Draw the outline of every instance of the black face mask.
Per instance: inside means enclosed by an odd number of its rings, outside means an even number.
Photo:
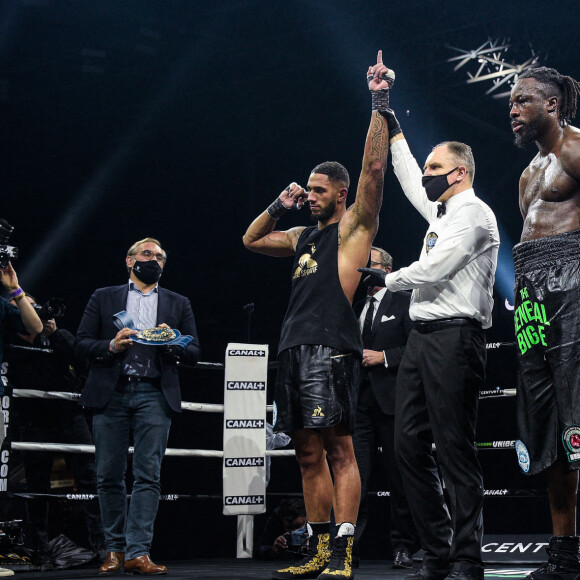
[[[145,284],[150,285],[158,282],[162,274],[162,269],[156,260],[142,261],[135,260],[132,270],[136,277]]]
[[[427,197],[429,201],[436,202],[451,186],[447,180],[447,176],[455,171],[459,168],[457,167],[447,173],[442,175],[431,175],[422,177],[422,184],[425,189]]]

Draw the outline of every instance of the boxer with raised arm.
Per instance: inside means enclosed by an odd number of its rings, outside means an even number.
[[[275,572],[272,578],[352,578],[352,543],[360,496],[360,480],[352,444],[352,434],[356,408],[358,375],[362,350],[360,332],[351,302],[361,277],[357,269],[367,264],[372,242],[378,227],[378,214],[381,206],[389,136],[386,120],[380,112],[388,108],[388,91],[395,77],[382,62],[382,55],[379,51],[376,65],[368,68],[367,81],[372,94],[373,110],[365,145],[362,167],[354,203],[347,208],[349,174],[338,162],[325,162],[312,169],[306,190],[295,183],[287,187],[271,205],[252,222],[242,240],[249,250],[273,256],[294,256],[290,301],[282,327],[279,349],[279,368],[275,388],[275,430],[291,433],[301,471],[310,538],[308,553],[300,563]],[[307,202],[315,226],[299,227],[284,231],[275,229],[279,219],[289,211],[302,207]],[[332,507],[337,524],[336,537],[330,546],[330,517]]]

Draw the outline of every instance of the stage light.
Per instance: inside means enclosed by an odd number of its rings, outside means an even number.
[[[508,39],[502,41],[489,39],[475,50],[466,50],[450,46],[447,47],[461,54],[447,59],[448,62],[457,62],[453,70],[456,71],[472,62],[477,62],[479,66],[474,72],[468,70],[466,84],[488,81],[492,81],[492,85],[485,94],[493,93],[505,85],[509,90],[491,95],[496,99],[509,97],[512,88],[522,72],[539,64],[539,57],[531,48],[532,56],[520,64],[506,62],[506,56],[510,47]]]

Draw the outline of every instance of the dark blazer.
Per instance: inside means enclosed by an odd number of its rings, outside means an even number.
[[[367,376],[376,399],[384,414],[393,415],[395,406],[395,391],[398,368],[402,358],[406,343],[412,327],[412,322],[409,317],[410,293],[404,291],[392,293],[388,289],[378,307],[372,326],[372,342],[370,346],[364,345],[364,347],[372,350],[385,352],[388,368],[382,364],[369,367],[363,367],[362,377]],[[355,306],[355,313],[359,318],[366,301],[360,301]]]
[[[91,297],[84,312],[76,337],[76,348],[78,357],[89,360],[90,368],[81,397],[81,404],[88,407],[101,408],[106,406],[117,384],[120,374],[123,361],[128,351],[114,354],[109,351],[109,343],[116,335],[118,331],[113,322],[113,315],[126,309],[129,284],[98,289]],[[159,294],[158,301],[157,324],[165,323],[184,334],[193,336],[194,340],[184,351],[183,362],[194,365],[200,358],[200,350],[195,322],[190,302],[187,298],[158,286]],[[181,412],[181,396],[177,364],[160,356],[161,385],[165,398],[173,411]],[[160,347],[151,346],[152,350]]]

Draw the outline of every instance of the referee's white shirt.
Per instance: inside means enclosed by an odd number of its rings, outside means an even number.
[[[483,328],[490,328],[493,303],[493,288],[500,240],[495,216],[490,208],[476,196],[472,188],[452,196],[446,203],[446,214],[437,218],[437,203],[428,201],[421,181],[423,173],[410,151],[406,140],[402,139],[392,143],[391,150],[394,170],[406,196],[429,224],[419,260],[386,276],[386,287],[392,291],[413,289],[409,313],[413,321],[432,321],[444,318],[461,317],[473,318],[481,322]]]

